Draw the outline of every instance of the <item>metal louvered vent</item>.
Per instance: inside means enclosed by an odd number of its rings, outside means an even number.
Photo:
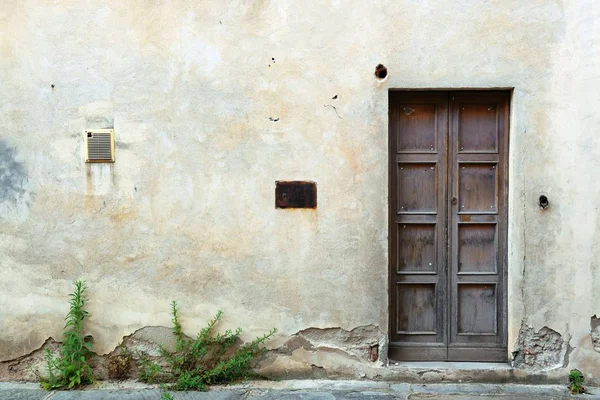
[[[86,162],[90,163],[93,162],[114,162],[114,131],[111,129],[98,129],[94,130],[86,130],[85,133],[86,157]]]

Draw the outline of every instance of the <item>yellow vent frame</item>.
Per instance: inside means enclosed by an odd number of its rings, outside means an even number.
[[[115,146],[114,129],[86,129],[84,135],[85,157],[85,163],[115,163]],[[97,155],[90,158],[90,144],[89,139],[93,137],[94,134],[103,134],[101,135],[110,134],[110,158],[98,158]],[[106,148],[102,150],[106,152]]]

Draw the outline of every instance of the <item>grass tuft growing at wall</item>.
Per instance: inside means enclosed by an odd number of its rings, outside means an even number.
[[[85,341],[83,331],[84,321],[88,314],[84,307],[87,300],[85,296],[86,286],[84,281],[80,280],[75,282],[75,291],[70,295],[69,311],[66,317],[66,322],[63,335],[64,339],[57,356],[53,355],[49,349],[46,349],[45,358],[47,365],[48,377],[44,379],[40,379],[41,386],[46,390],[57,389],[72,389],[93,382],[92,370],[87,361],[92,352],[92,344]]]
[[[150,383],[157,383],[166,384],[168,389],[179,391],[195,390],[206,391],[210,385],[231,383],[247,378],[251,371],[252,361],[265,351],[263,344],[277,332],[276,328],[246,344],[239,344],[241,331],[240,327],[234,331],[229,329],[224,332],[213,335],[215,327],[224,313],[218,311],[214,318],[199,332],[195,338],[188,338],[183,334],[177,302],[173,301],[171,307],[173,330],[176,340],[175,351],[169,351],[163,347],[161,353],[166,363],[164,367],[153,361],[142,360],[140,364],[140,380]]]

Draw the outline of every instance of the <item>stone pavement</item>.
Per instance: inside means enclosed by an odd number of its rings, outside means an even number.
[[[268,382],[262,381],[224,387],[214,387],[210,392],[170,392],[172,398],[180,400],[190,400],[194,399],[217,400],[257,399],[266,400],[276,399],[287,400],[373,399],[430,400],[501,400],[600,399],[600,389],[590,388],[591,394],[571,396],[565,385],[472,384],[413,384],[361,381],[304,380],[298,381]],[[162,400],[162,391],[155,387],[140,384],[136,382],[106,383],[101,382],[86,390],[76,391],[56,391],[50,392],[41,390],[38,385],[27,383],[0,383],[0,399],[21,400],[68,400],[72,399],[93,400],[109,399],[122,400]]]

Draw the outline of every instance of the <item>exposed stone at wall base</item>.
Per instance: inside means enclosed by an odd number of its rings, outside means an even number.
[[[48,349],[53,352],[57,351],[59,347],[58,343],[52,338],[48,338],[42,345],[41,347],[35,350],[30,353],[8,361],[0,362],[0,381],[33,381],[38,380],[38,376],[45,376],[46,369],[45,366],[44,354],[47,348]]]
[[[523,328],[520,337],[523,354],[518,368],[512,368],[504,363],[496,366],[472,364],[455,366],[442,364],[431,367],[421,364],[407,364],[389,363],[385,356],[387,352],[387,336],[375,326],[370,325],[348,330],[337,328],[308,328],[293,335],[279,347],[269,350],[257,363],[254,371],[267,378],[284,379],[363,379],[387,381],[421,383],[446,382],[485,382],[496,383],[511,382],[534,383],[564,383],[568,372],[561,364],[571,349],[559,334],[546,327],[536,333],[529,327]],[[111,363],[119,360],[120,355],[125,348],[133,355],[130,369],[120,377],[124,379],[136,379],[139,373],[137,362],[141,355],[160,362],[160,345],[172,350],[175,341],[170,327],[151,326],[142,328],[124,338],[121,344],[109,354],[93,356],[90,362],[97,380],[108,380],[115,377],[111,372]],[[46,374],[44,356],[45,348],[56,352],[60,346],[50,337],[41,347],[31,353],[15,359],[0,363],[0,381],[35,381]],[[542,370],[541,366],[555,367],[559,364],[557,369]],[[376,348],[379,359],[371,361]]]
[[[94,354],[89,362],[93,369],[96,379],[101,380],[110,379],[109,368],[110,363],[121,355],[124,349],[130,350],[132,356],[131,369],[121,378],[126,379],[138,377],[137,361],[142,355],[150,359],[160,359],[160,346],[170,350],[174,350],[175,339],[170,328],[158,326],[148,326],[140,329],[128,336],[124,337],[122,343],[112,351],[105,355]],[[0,363],[0,381],[35,381],[47,375],[46,364],[44,357],[46,349],[50,350],[53,354],[57,354],[59,349],[59,343],[52,338],[48,338],[41,347],[28,354],[15,359]]]
[[[292,336],[280,347],[269,351],[258,363],[257,372],[278,377],[286,374],[277,367],[279,358],[283,357],[296,364],[293,376],[310,377],[343,377],[365,375],[359,368],[362,364],[372,363],[371,358],[373,354],[386,354],[386,337],[376,326],[356,327],[350,331],[339,328],[310,328],[303,330]],[[131,355],[132,360],[130,372],[121,377],[125,379],[138,377],[137,361],[142,357],[160,362],[161,346],[170,351],[174,350],[175,338],[170,327],[150,326],[140,329],[124,338],[119,346],[106,355],[94,355],[89,362],[94,370],[94,375],[98,380],[111,379],[110,366],[112,362],[117,361],[125,348]],[[15,359],[0,363],[0,381],[34,381],[47,374],[44,354],[47,348],[55,354],[58,350],[58,343],[52,338],[48,338],[42,346],[31,353]],[[336,367],[330,372],[326,371],[323,366],[332,364]],[[378,351],[380,347],[385,350],[384,353]],[[381,361],[375,360],[381,365]]]
[[[290,378],[342,378],[346,377],[361,378],[367,377],[367,369],[374,364],[381,366],[388,360],[382,356],[387,355],[387,336],[374,325],[359,327],[349,331],[339,328],[329,328],[325,329],[309,328],[301,331],[294,335],[280,347],[269,352],[257,365],[257,371],[261,374],[267,376]],[[373,360],[373,355],[377,352],[377,358]]]
[[[532,370],[539,371],[561,368],[566,368],[569,362],[569,355],[573,349],[568,342],[564,340],[561,334],[547,327],[543,327],[539,331],[535,332],[533,328],[523,324],[519,333],[518,342],[515,352],[513,352],[513,360],[512,365],[517,368],[527,368]]]

